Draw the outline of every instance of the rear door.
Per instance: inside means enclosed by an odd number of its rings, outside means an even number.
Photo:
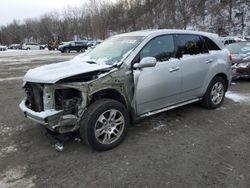
[[[181,93],[181,100],[184,101],[200,97],[200,90],[205,82],[206,76],[210,67],[213,62],[211,56],[208,51],[203,39],[199,35],[183,34],[176,35],[177,49],[177,57],[180,59],[181,63],[182,86]]]
[[[71,42],[70,45],[71,45],[70,50],[72,50],[72,51],[76,50],[76,42]]]
[[[33,48],[36,50],[40,50],[40,45],[36,43],[33,43]]]
[[[73,49],[77,51],[81,50],[83,43],[84,42],[75,42],[75,49]]]
[[[142,68],[141,70],[134,70],[134,77],[138,79],[135,81],[135,97],[137,109],[137,114],[140,115],[150,111],[156,110],[177,103],[179,99],[179,94],[181,90],[180,60],[175,58],[176,52],[174,41],[174,37],[171,35],[167,35],[163,36],[160,36],[153,39],[143,48],[139,54],[139,59],[142,59],[144,57],[154,57],[157,59],[157,63],[155,67]]]

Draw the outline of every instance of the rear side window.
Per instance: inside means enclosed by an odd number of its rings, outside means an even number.
[[[75,42],[76,45],[83,45],[83,42]]]
[[[204,43],[198,35],[180,34],[176,36],[177,40],[177,57],[179,58],[183,56],[184,55],[193,55],[205,53],[207,52],[207,49],[205,49]]]
[[[175,52],[174,39],[172,35],[166,35],[164,36],[160,36],[153,39],[144,47],[140,53],[140,59],[142,59],[144,57],[154,57],[158,60],[156,61],[166,61],[175,56]]]
[[[205,41],[207,48],[209,51],[214,50],[221,50],[212,40],[206,37],[203,37],[203,38]]]

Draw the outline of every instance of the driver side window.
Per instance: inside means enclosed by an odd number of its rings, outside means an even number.
[[[140,53],[140,59],[144,58],[145,57],[154,57],[158,60],[156,61],[166,61],[175,56],[175,52],[174,39],[172,35],[167,35],[163,36],[160,36],[153,39],[144,47]]]

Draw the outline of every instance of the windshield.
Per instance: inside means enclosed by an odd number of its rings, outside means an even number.
[[[62,45],[68,45],[72,42],[62,42]]]
[[[234,43],[227,46],[227,49],[231,52],[229,53],[236,54],[245,54],[250,53],[250,42],[241,42],[237,43]]]
[[[123,58],[126,58],[133,49],[138,46],[143,39],[143,37],[139,36],[116,36],[110,38],[106,40],[88,53],[82,57],[82,60],[87,61],[91,61],[100,64],[104,63],[110,65],[112,65],[121,62]]]

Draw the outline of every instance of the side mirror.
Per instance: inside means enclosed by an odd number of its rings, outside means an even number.
[[[133,68],[134,67],[135,68],[139,68],[154,67],[156,65],[157,61],[155,57],[145,57],[138,63],[134,64]]]

